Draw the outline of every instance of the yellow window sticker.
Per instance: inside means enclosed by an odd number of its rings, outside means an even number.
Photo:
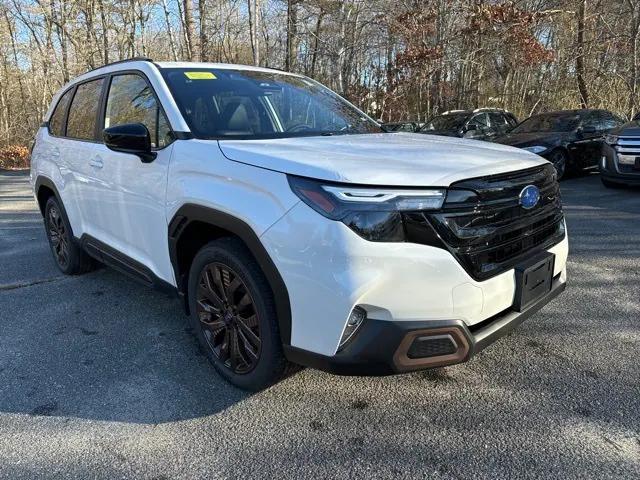
[[[184,72],[186,77],[191,80],[215,80],[217,77],[211,72]]]

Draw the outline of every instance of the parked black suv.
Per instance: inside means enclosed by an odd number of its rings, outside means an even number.
[[[388,132],[410,132],[412,133],[418,131],[421,127],[421,123],[409,121],[403,121],[405,122],[400,122],[386,123],[382,124],[382,128]]]
[[[602,156],[599,166],[602,183],[607,187],[612,188],[621,185],[640,185],[640,113],[630,122],[618,127],[605,136],[605,140],[602,147]]]
[[[517,119],[513,114],[505,110],[485,108],[474,110],[456,110],[443,113],[432,118],[419,130],[419,133],[467,138],[479,140],[491,140],[496,137],[504,134],[517,125]]]
[[[603,140],[603,136],[624,123],[623,119],[612,113],[605,110],[594,110],[584,109],[552,112],[535,115],[524,121],[506,135],[495,139],[496,142],[525,149],[544,157],[553,163],[556,168],[559,179],[563,177],[567,169],[577,169],[597,166],[600,158]]]

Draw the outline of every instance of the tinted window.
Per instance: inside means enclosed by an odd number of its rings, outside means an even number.
[[[474,125],[479,129],[484,129],[488,128],[489,125],[488,120],[488,115],[485,113],[475,115],[469,122],[469,125]]]
[[[103,79],[96,80],[84,83],[78,86],[72,102],[68,117],[66,136],[73,138],[89,140],[95,140],[96,121],[100,103],[100,99]]]
[[[303,135],[377,133],[382,131],[378,124],[333,92],[308,78],[270,72],[222,69],[163,69],[162,72],[177,104],[194,134],[200,138],[232,137],[237,138],[277,138]]]
[[[601,123],[600,121],[601,130],[609,130],[615,128],[625,122],[624,121],[612,113],[604,111],[600,113],[601,119]]]
[[[107,100],[104,124],[105,128],[118,125],[132,123],[143,123],[150,132],[152,147],[165,147],[171,140],[170,129],[167,121],[160,109],[152,90],[145,79],[138,75],[132,74],[113,76]]]
[[[461,113],[457,113],[445,114],[434,117],[421,129],[424,131],[457,131],[461,129],[468,118],[469,114],[465,112]]]
[[[550,114],[542,114],[534,116],[524,121],[513,130],[513,133],[548,132],[569,132],[575,130],[578,126],[581,120],[581,115],[574,113],[552,113]]]
[[[493,127],[503,127],[508,125],[507,119],[506,118],[502,113],[496,112],[490,112],[489,115],[490,120],[492,128]]]
[[[49,123],[49,127],[50,131],[53,135],[60,136],[64,136],[64,123],[66,112],[72,96],[73,88],[71,88],[61,97],[50,119]]]

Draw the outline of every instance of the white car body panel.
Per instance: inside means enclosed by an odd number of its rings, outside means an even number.
[[[401,186],[422,186],[445,187],[456,181],[480,176],[497,174],[534,167],[548,162],[540,157],[520,149],[477,141],[410,133],[382,133],[372,134],[302,137],[271,140],[220,140],[221,149],[228,158],[252,165],[301,176],[338,182],[374,185]]]
[[[473,280],[448,251],[430,246],[408,243],[385,243],[371,242],[361,238],[341,222],[335,222],[322,217],[305,204],[300,203],[260,238],[282,274],[289,291],[293,321],[291,334],[292,345],[302,349],[329,356],[335,355],[349,315],[354,306],[359,305],[366,309],[369,318],[392,321],[461,320],[470,327],[507,309],[513,304],[515,290],[514,269],[481,282]],[[556,255],[554,275],[562,274],[561,281],[566,281],[566,263],[569,243],[566,239],[549,250]]]

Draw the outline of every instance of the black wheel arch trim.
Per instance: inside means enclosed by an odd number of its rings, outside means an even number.
[[[265,275],[273,293],[274,297],[281,339],[284,345],[290,345],[291,339],[291,309],[288,291],[283,279],[273,261],[255,232],[248,224],[234,216],[205,206],[194,204],[185,204],[178,209],[169,224],[168,233],[169,253],[174,272],[179,295],[184,297],[185,308],[189,309],[186,297],[188,280],[181,274],[179,268],[177,246],[182,234],[190,223],[197,221],[228,231],[242,240],[254,257]]]
[[[44,219],[45,210],[44,210],[46,205],[40,205],[39,196],[40,188],[44,186],[48,188],[53,191],[55,197],[63,213],[69,222],[70,223],[69,218],[60,194],[56,186],[50,178],[40,175],[36,178],[34,191],[41,213]],[[72,237],[75,239],[73,235],[73,228],[70,224],[71,229]]]

